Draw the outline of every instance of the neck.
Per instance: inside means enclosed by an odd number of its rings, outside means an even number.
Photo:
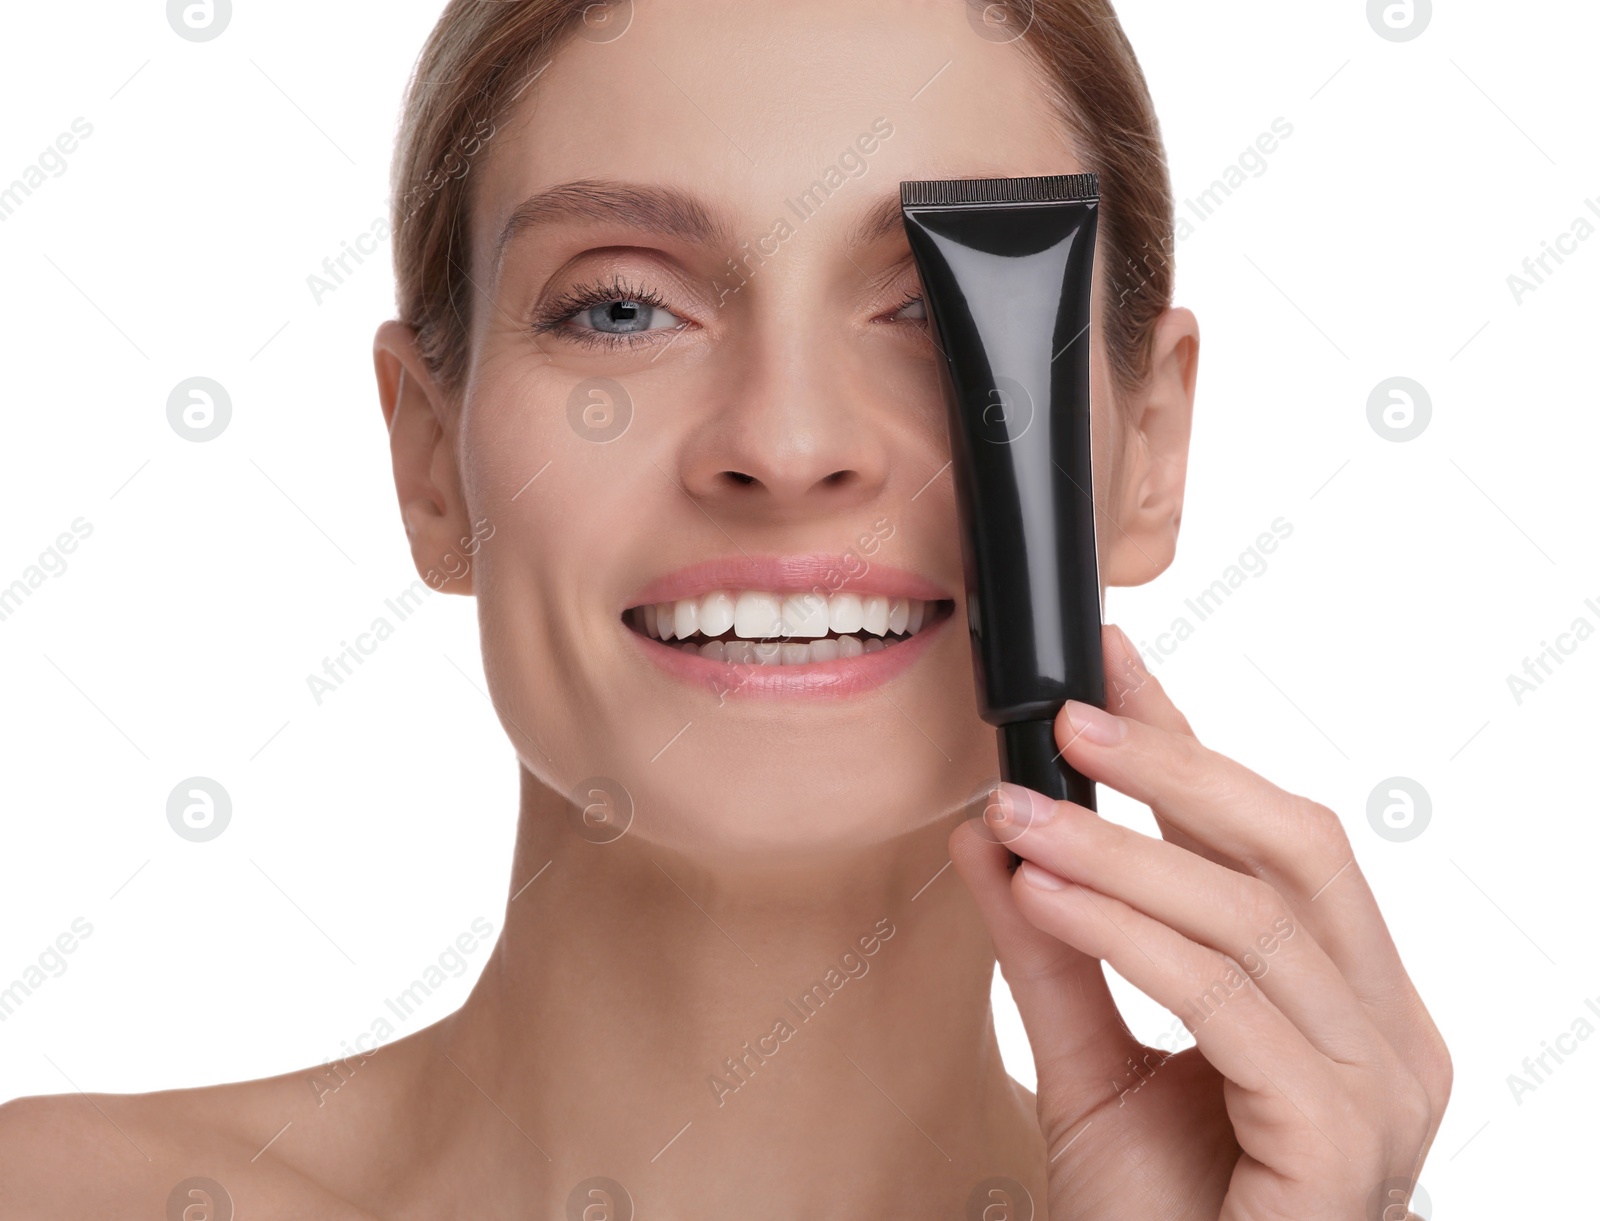
[[[440,1026],[441,1062],[433,1105],[457,1109],[465,1147],[496,1151],[497,1165],[529,1165],[524,1198],[561,1208],[571,1187],[598,1174],[619,1182],[654,1215],[735,1215],[752,1200],[783,1201],[757,1210],[764,1216],[838,1214],[839,1184],[848,1181],[859,1215],[906,1215],[920,1195],[949,1201],[987,1176],[1024,1170],[1038,1138],[1029,1098],[1004,1073],[990,1015],[993,949],[977,907],[947,860],[946,840],[962,810],[901,838],[781,867],[676,854],[632,833],[598,844],[573,830],[568,802],[523,770],[520,826],[506,917],[498,944],[466,1006]]]

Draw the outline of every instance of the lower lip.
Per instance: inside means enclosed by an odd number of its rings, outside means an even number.
[[[618,624],[658,666],[674,676],[700,686],[717,695],[759,698],[847,698],[874,691],[919,660],[952,616],[947,614],[902,642],[857,657],[795,665],[731,664],[693,655],[644,635],[623,624]]]

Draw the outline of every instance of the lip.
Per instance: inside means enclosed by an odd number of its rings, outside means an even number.
[[[618,627],[656,664],[672,676],[702,687],[721,699],[725,696],[764,698],[807,698],[838,699],[873,692],[916,662],[957,616],[947,613],[902,642],[859,657],[795,665],[732,664],[690,654],[634,630],[619,620]],[[770,592],[797,592],[801,587]]]
[[[952,594],[921,575],[858,556],[833,553],[813,553],[796,555],[726,557],[690,565],[656,579],[637,591],[619,612],[641,605],[696,597],[719,590],[734,591],[750,590],[782,594],[816,590],[830,595],[841,591],[934,601],[953,600]],[[896,652],[918,639],[914,637],[888,652]],[[837,663],[815,663],[823,667]]]

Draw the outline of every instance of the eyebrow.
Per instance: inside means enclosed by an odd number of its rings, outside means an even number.
[[[562,183],[539,191],[518,205],[502,228],[496,247],[497,264],[511,240],[528,229],[568,221],[597,221],[615,219],[634,226],[700,244],[732,245],[732,230],[725,220],[708,209],[696,196],[677,188],[601,179],[584,179]]]
[[[566,182],[539,191],[518,205],[504,224],[495,247],[495,263],[498,267],[510,242],[525,231],[538,227],[567,221],[586,222],[616,220],[643,230],[665,234],[696,244],[732,248],[736,243],[735,227],[725,217],[692,193],[672,186],[590,178]],[[852,248],[877,241],[903,229],[898,184],[894,193],[880,197],[871,204],[844,240]]]
[[[904,233],[904,220],[898,184],[893,193],[882,197],[867,209],[857,224],[846,237],[846,245],[851,248],[872,244],[894,233]]]

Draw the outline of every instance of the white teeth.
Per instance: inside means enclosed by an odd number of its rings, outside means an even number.
[[[790,637],[811,638],[826,637],[830,629],[830,601],[814,593],[802,593],[797,595],[785,595],[782,605],[783,634]]]
[[[738,596],[735,609],[734,631],[740,638],[762,640],[781,635],[781,604],[777,594],[751,591],[741,591]]]
[[[690,599],[677,601],[674,605],[674,631],[677,638],[684,640],[693,635],[699,630],[699,601]]]
[[[823,639],[812,642],[809,646],[812,662],[823,662],[836,660],[840,654],[840,641],[835,639]]]
[[[914,635],[934,619],[932,604],[919,599],[843,592],[828,597],[819,592],[782,594],[756,590],[718,591],[698,597],[640,605],[628,614],[629,623],[646,635],[693,654],[728,664],[801,665],[858,657],[896,642],[882,638]]]
[[[700,602],[699,611],[700,631],[707,636],[720,636],[735,625],[735,601],[731,594],[719,590],[706,595]]]
[[[862,599],[854,593],[839,593],[829,599],[829,624],[832,631],[841,635],[858,631],[862,629]]]
[[[871,595],[862,599],[863,617],[862,629],[876,636],[883,636],[889,631],[889,599],[881,595]]]

